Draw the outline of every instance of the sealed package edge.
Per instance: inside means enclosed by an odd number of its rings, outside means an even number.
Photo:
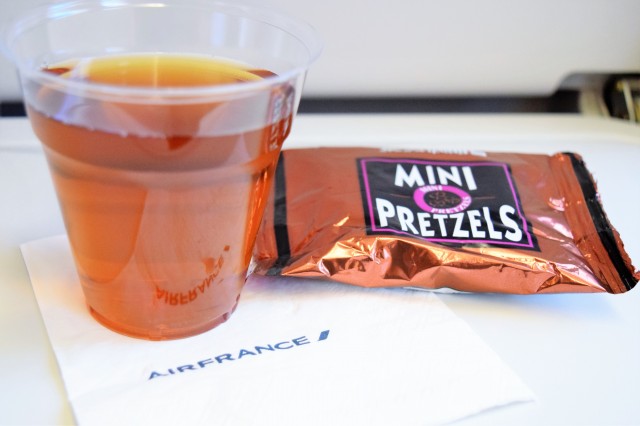
[[[596,292],[623,293],[633,288],[640,277],[633,267],[617,232],[611,225],[602,207],[594,181],[580,156],[571,152],[548,155],[509,153],[480,153],[458,154],[419,152],[391,152],[368,148],[316,148],[283,150],[276,173],[274,187],[254,250],[254,272],[258,274],[326,278],[339,282],[367,287],[411,287],[427,289],[448,289],[467,292],[494,292],[524,294],[570,292]]]

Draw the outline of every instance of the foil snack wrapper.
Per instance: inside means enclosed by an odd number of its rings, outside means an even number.
[[[625,251],[618,232],[612,227],[601,205],[595,183],[580,156],[574,153],[547,155],[512,153],[455,154],[422,152],[390,152],[367,148],[315,148],[283,151],[276,172],[273,189],[255,246],[253,272],[258,274],[324,278],[363,287],[410,287],[426,289],[447,289],[466,292],[493,292],[523,294],[566,292],[596,292],[621,293],[631,290],[640,278]]]

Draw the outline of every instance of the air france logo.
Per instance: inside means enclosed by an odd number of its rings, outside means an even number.
[[[155,369],[149,373],[147,381],[155,379],[183,374],[184,373],[197,371],[209,367],[222,364],[228,365],[242,360],[290,350],[317,342],[321,342],[327,340],[329,336],[330,330],[324,330],[314,339],[305,335],[269,343],[262,342],[259,344],[241,348],[231,351],[216,354],[212,356],[169,368]]]
[[[410,159],[380,158],[358,158],[359,172],[367,230],[370,235],[381,234],[399,234],[420,238],[431,242],[463,245],[467,244],[501,246],[512,246],[537,250],[537,242],[523,213],[515,185],[507,164],[496,162],[453,162]]]

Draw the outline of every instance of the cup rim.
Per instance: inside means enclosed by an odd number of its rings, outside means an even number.
[[[304,73],[322,52],[323,46],[318,33],[310,24],[276,9],[254,4],[221,0],[102,0],[98,2],[90,0],[71,0],[33,8],[15,19],[6,26],[0,40],[0,47],[4,47],[5,54],[14,64],[23,78],[34,79],[43,83],[64,88],[67,91],[108,98],[125,96],[144,102],[144,98],[154,98],[153,103],[160,99],[185,100],[232,95],[266,89],[286,82]],[[35,69],[16,55],[12,47],[15,41],[26,30],[48,21],[98,9],[115,9],[130,7],[138,8],[161,7],[198,8],[205,10],[218,10],[228,14],[243,16],[275,26],[297,39],[307,50],[308,56],[306,61],[276,75],[265,77],[259,80],[218,85],[159,87],[127,86],[67,79],[40,69]]]

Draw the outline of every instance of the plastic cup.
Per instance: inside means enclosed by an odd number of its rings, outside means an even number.
[[[2,34],[6,52],[18,68],[28,115],[46,155],[85,298],[91,314],[106,327],[126,335],[153,340],[181,338],[204,332],[227,320],[235,308],[245,279],[256,234],[282,143],[287,136],[298,105],[305,73],[320,51],[319,39],[311,27],[274,11],[254,6],[195,0],[123,1],[106,0],[59,3],[32,11],[10,24]]]

